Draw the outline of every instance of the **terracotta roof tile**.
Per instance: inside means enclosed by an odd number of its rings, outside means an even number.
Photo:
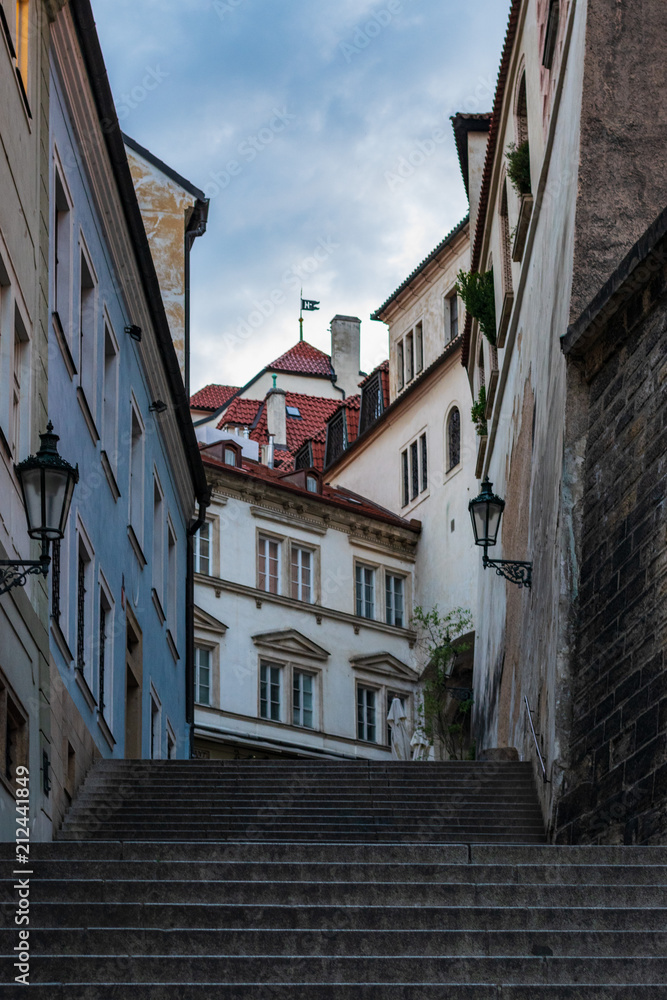
[[[305,341],[301,341],[266,367],[266,371],[286,372],[330,378],[333,373],[330,356]]]
[[[219,409],[239,391],[239,387],[226,385],[210,384],[201,389],[190,397],[190,408],[210,410],[213,411]]]
[[[241,468],[226,465],[202,449],[201,456],[205,465],[214,468],[223,469],[233,476],[244,476],[269,482],[277,488],[302,495],[312,501],[319,501],[327,505],[333,505],[348,512],[366,516],[383,522],[388,523],[419,533],[421,529],[421,523],[417,521],[408,521],[377,505],[366,498],[347,490],[323,485],[321,494],[310,493],[296,484],[283,479],[284,469],[271,469],[266,466],[244,458]]]
[[[218,429],[225,425],[232,424],[239,426],[252,426],[257,418],[259,411],[263,405],[263,401],[250,399],[238,398],[232,401],[218,424]]]
[[[327,420],[340,406],[343,401],[291,392],[286,392],[286,406],[299,409],[300,417],[287,416],[286,424],[287,438],[287,451],[292,454],[298,450],[304,442],[310,438],[326,425]],[[268,444],[267,417],[266,406],[262,403],[262,410],[256,425],[249,436],[260,444]]]

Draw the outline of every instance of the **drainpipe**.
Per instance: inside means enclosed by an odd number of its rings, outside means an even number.
[[[190,394],[190,252],[196,238],[202,236],[206,231],[209,202],[209,199],[201,199],[197,198],[188,218],[185,233],[184,287],[184,310],[185,314],[184,335],[184,379],[186,394],[189,400]]]
[[[205,515],[206,509],[210,502],[210,496],[205,500],[200,500],[197,519],[192,522],[187,531],[187,545],[186,594],[186,659],[185,668],[186,700],[186,721],[189,731],[189,758],[192,758],[194,745],[195,662],[194,631],[194,536],[205,521]]]

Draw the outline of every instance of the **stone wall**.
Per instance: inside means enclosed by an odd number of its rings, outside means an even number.
[[[588,429],[584,464],[581,522],[581,565],[572,684],[572,738],[564,791],[558,805],[555,836],[560,843],[664,843],[667,838],[667,512],[667,247],[663,220],[661,239],[642,263],[630,271],[614,294],[625,299],[585,334],[586,344],[570,354],[568,383],[576,383],[582,376],[588,385]]]

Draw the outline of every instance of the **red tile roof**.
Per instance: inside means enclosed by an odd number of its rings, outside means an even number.
[[[266,371],[286,372],[330,378],[333,373],[330,356],[305,341],[299,341],[295,346],[270,364],[266,366]]]
[[[341,406],[341,401],[291,392],[286,392],[286,406],[299,408],[300,418],[288,416],[286,421],[287,441],[287,448],[290,453],[297,451],[305,441],[326,425],[326,421]],[[266,406],[262,403],[262,411],[255,427],[250,434],[250,438],[261,444],[268,444],[267,415]],[[276,460],[280,459],[285,453],[277,452]]]
[[[223,415],[218,425],[218,428],[230,424],[251,427],[254,423],[263,404],[263,400],[255,400],[251,399],[237,398],[232,401]]]
[[[205,466],[224,470],[233,476],[244,476],[269,482],[277,488],[302,495],[312,501],[318,500],[327,505],[333,505],[348,512],[368,517],[404,528],[417,533],[421,532],[421,522],[414,520],[408,521],[377,505],[368,499],[344,489],[323,485],[321,494],[314,494],[293,483],[284,479],[284,469],[271,469],[264,465],[251,461],[244,457],[241,468],[226,465],[212,455],[207,454],[207,447],[201,447],[200,453]]]
[[[201,389],[190,397],[190,408],[215,411],[221,407],[239,391],[240,387],[214,384],[210,384]]]

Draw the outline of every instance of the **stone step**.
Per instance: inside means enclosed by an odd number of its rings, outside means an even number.
[[[369,984],[338,984],[322,983],[294,984],[274,983],[262,994],[258,993],[257,985],[214,983],[203,985],[189,982],[186,995],[182,984],[172,985],[143,984],[139,988],[116,981],[101,985],[97,979],[94,984],[86,985],[67,984],[31,985],[31,1000],[136,1000],[191,1000],[229,1000],[278,1000],[537,1000],[535,985],[459,984],[444,980],[437,985],[405,983]],[[542,981],[539,985],[539,1000],[626,1000],[667,1000],[667,986],[659,985],[642,986],[622,984],[603,986],[584,983],[551,985]],[[24,988],[19,986],[4,986],[3,1000],[25,1000]]]
[[[360,837],[379,844],[400,842],[413,843],[435,841],[442,843],[459,844],[463,842],[470,844],[544,844],[545,834],[523,834],[513,828],[512,833],[484,832],[460,830],[449,832],[440,830],[430,838],[427,832],[417,837],[414,830],[403,832],[395,830],[384,833],[379,830],[369,831],[358,828],[351,832],[331,831],[315,832],[304,829],[302,839],[305,843],[318,841],[327,842],[334,836],[338,842],[358,843]],[[183,831],[173,830],[162,830],[152,833],[120,829],[113,834],[121,841],[172,841],[177,844],[183,842]],[[274,829],[251,831],[253,830],[229,830],[229,839],[235,841],[241,835],[258,843],[264,843],[268,836],[280,834]],[[224,838],[224,831],[216,829],[211,831],[201,830],[192,831],[193,840],[198,841],[209,839],[214,843]],[[90,838],[94,831],[86,828],[78,831],[65,831],[60,834],[61,838],[73,841]],[[286,839],[297,842],[294,831],[290,829],[285,835]],[[102,832],[105,838],[113,832],[105,829]]]
[[[296,882],[300,881],[353,882],[432,882],[439,885],[455,883],[533,884],[539,885],[567,883],[605,885],[667,885],[667,865],[646,866],[602,865],[596,866],[524,865],[494,865],[398,862],[306,861],[294,859],[290,861],[186,861],[142,860],[130,861],[125,859],[113,861],[93,860],[80,861],[66,860],[35,861],[32,866],[33,879],[42,883],[50,879],[128,879],[166,881],[273,881]],[[0,866],[0,873],[4,880],[12,881],[12,875],[3,873]]]
[[[68,955],[46,958],[33,957],[31,961],[31,982],[92,983],[216,983],[261,985],[338,983],[361,984],[397,983],[434,984],[504,983],[511,984],[623,983],[663,985],[667,977],[667,958],[621,956],[598,958],[526,956],[522,957],[430,956],[391,957],[365,956],[317,956],[307,955],[273,956],[261,962],[254,956],[240,957],[215,955],[184,957],[149,956],[137,957]]]
[[[667,865],[667,846],[521,845],[459,845],[432,843],[416,845],[387,843],[380,845],[361,843],[341,845],[335,842],[310,843],[270,840],[261,842],[242,840],[165,843],[150,841],[132,841],[128,842],[95,840],[74,842],[58,841],[49,843],[33,842],[30,848],[30,860],[99,859],[213,861],[293,861],[295,846],[302,861],[414,862],[421,863],[425,861],[452,864],[489,864],[582,866],[613,865],[634,866]],[[13,860],[17,851],[14,842],[0,843],[0,859]]]
[[[560,931],[564,930],[635,931],[667,931],[667,907],[505,906],[469,906],[463,909],[459,906],[417,905],[305,905],[208,903],[194,902],[177,904],[134,901],[128,903],[58,902],[41,902],[33,912],[31,928],[79,929],[94,928],[218,929],[239,928],[276,929],[373,930],[439,930]],[[0,926],[11,929],[16,907],[15,902],[0,903]]]
[[[35,906],[41,902],[81,902],[100,903],[113,902],[214,903],[305,905],[402,905],[495,906],[654,907],[664,907],[666,895],[663,884],[645,884],[600,885],[592,883],[550,883],[546,885],[510,883],[482,883],[464,882],[444,884],[411,881],[399,882],[306,881],[292,882],[266,880],[249,882],[220,881],[196,882],[174,879],[164,882],[137,879],[108,882],[101,879],[36,879],[31,882],[31,903]],[[0,883],[0,900],[12,902],[16,895],[11,880]]]
[[[157,956],[180,959],[189,964],[191,957],[221,956],[266,958],[271,957],[307,956],[315,960],[320,957],[353,958],[357,956],[447,958],[468,957],[472,958],[537,956],[606,958],[615,956],[661,958],[667,954],[667,931],[630,930],[608,931],[578,929],[561,931],[461,929],[388,930],[346,929],[250,929],[243,927],[220,929],[195,929],[187,927],[166,930],[145,928],[107,928],[83,930],[73,935],[71,928],[43,930],[30,928],[30,945],[42,964],[50,957],[70,955],[125,956],[141,959]],[[0,954],[10,955],[16,936],[14,931],[0,931]]]

